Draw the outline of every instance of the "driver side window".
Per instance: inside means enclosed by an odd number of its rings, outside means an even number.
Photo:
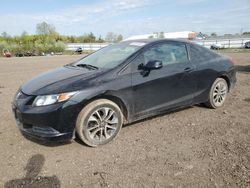
[[[143,58],[143,63],[144,65],[148,62],[150,61],[157,60],[161,61],[163,64],[163,66],[171,64],[180,63],[184,63],[188,61],[188,56],[186,48],[186,45],[181,43],[165,43],[163,44],[157,44],[148,49],[142,54]]]

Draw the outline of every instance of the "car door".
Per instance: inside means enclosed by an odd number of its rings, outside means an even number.
[[[162,42],[154,45],[144,50],[132,63],[132,82],[133,104],[134,113],[136,118],[142,116],[146,116],[151,113],[156,114],[158,110],[163,110],[167,108],[172,108],[183,105],[183,106],[191,104],[196,87],[196,83],[192,75],[194,67],[189,60],[187,50],[185,43],[179,42]],[[153,60],[161,61],[164,66],[160,69],[152,70],[147,74],[145,74],[145,70],[141,69],[141,67],[150,61],[155,61]]]

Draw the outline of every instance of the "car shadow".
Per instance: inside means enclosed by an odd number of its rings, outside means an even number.
[[[23,188],[45,188],[43,187],[50,188],[59,188],[60,186],[60,181],[57,176],[39,176],[39,172],[40,173],[45,162],[45,158],[44,156],[40,154],[35,154],[37,155],[34,155],[29,159],[25,168],[24,169],[26,172],[24,178],[11,180],[5,183],[4,188],[18,188],[22,187]]]
[[[204,104],[198,104],[198,105],[183,107],[170,111],[168,111],[164,113],[164,112],[160,114],[146,118],[140,120],[134,121],[136,122],[128,123],[124,124],[122,128],[126,128],[127,127],[132,126],[139,123],[146,122],[146,121],[161,117],[165,116],[169,114],[177,113],[181,111],[190,109],[194,107],[197,107],[206,108]],[[92,148],[92,147],[87,145],[81,141],[81,140],[77,135],[76,133],[76,136],[74,140],[77,143],[84,146]]]
[[[244,65],[236,65],[235,67],[238,73],[239,72],[244,72],[249,73],[250,71],[250,65],[242,66]]]
[[[74,140],[75,142],[83,146],[89,147],[90,148],[94,148],[86,144],[82,141],[81,140],[77,134],[76,133]]]
[[[129,126],[131,126],[138,123],[146,122],[146,121],[161,117],[165,116],[169,114],[177,113],[184,110],[190,109],[194,107],[206,108],[207,107],[203,104],[196,104],[198,105],[183,107],[173,110],[161,113],[161,114],[156,115],[146,118],[139,120],[136,121],[131,123],[127,123],[123,125],[123,128],[125,128]],[[72,143],[72,141],[60,142],[53,142],[43,141],[35,139],[34,138],[27,135],[22,135],[26,138],[31,141],[36,143],[40,145],[51,147],[55,147],[67,145]],[[92,148],[81,141],[81,140],[76,133],[74,140],[73,138],[73,140],[77,143],[84,146]]]

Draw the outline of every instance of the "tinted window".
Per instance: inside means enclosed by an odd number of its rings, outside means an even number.
[[[150,61],[153,60],[158,60],[162,61],[163,65],[165,65],[177,63],[183,63],[188,61],[188,57],[185,44],[179,43],[166,43],[162,44],[159,44],[155,45],[143,53],[144,63],[145,64]]]
[[[200,63],[208,61],[214,58],[219,57],[219,55],[201,46],[195,45],[190,45],[190,56],[192,61],[195,62]]]

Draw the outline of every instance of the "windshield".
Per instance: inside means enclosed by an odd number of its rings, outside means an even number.
[[[132,42],[128,43],[120,43],[111,45],[104,48],[80,60],[74,64],[74,65],[78,66],[82,64],[85,64],[93,66],[99,68],[103,68],[110,69],[115,67],[122,63],[123,61],[135,52],[144,45],[146,44],[142,43],[135,43]]]

